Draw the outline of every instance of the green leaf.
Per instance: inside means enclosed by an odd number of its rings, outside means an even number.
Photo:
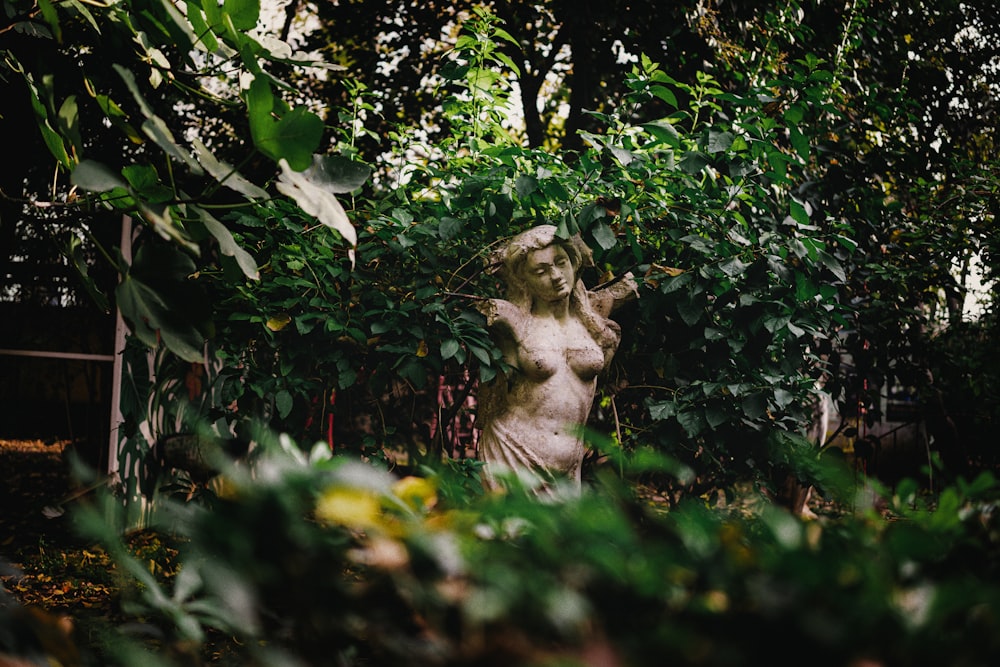
[[[808,226],[810,223],[809,215],[804,206],[799,202],[794,199],[790,201],[789,207],[791,216],[798,224]]]
[[[448,360],[456,355],[461,347],[459,341],[455,339],[446,339],[441,343],[440,353],[442,360]]]
[[[178,144],[163,119],[156,115],[142,94],[136,82],[133,74],[122,66],[115,64],[113,66],[123,80],[138,104],[143,115],[146,119],[142,126],[142,130],[148,137],[169,155],[186,164],[194,174],[200,175],[203,171],[198,163],[189,152]]]
[[[499,27],[495,26],[492,29],[495,36],[505,40],[515,46],[520,47],[519,42],[505,30]]]
[[[456,41],[454,48],[458,51],[472,49],[476,47],[478,43],[477,39],[473,35],[467,34],[462,34]]]
[[[523,174],[518,176],[515,182],[515,189],[519,197],[523,199],[527,197],[538,189],[538,180],[535,176]]]
[[[802,104],[797,102],[789,106],[785,111],[783,115],[784,120],[792,127],[797,126],[801,121],[803,119],[805,110]]]
[[[790,321],[787,325],[787,329],[792,336],[796,338],[800,338],[806,334],[805,330]]]
[[[463,225],[461,220],[449,216],[445,216],[440,219],[438,227],[438,235],[444,240],[450,240],[456,237],[461,231]]]
[[[202,168],[187,149],[178,144],[164,120],[158,116],[154,116],[142,124],[142,130],[147,136],[168,155],[187,165],[193,174],[202,174]]]
[[[177,242],[196,254],[199,252],[197,244],[192,241],[182,227],[174,223],[170,208],[164,203],[139,201],[139,210],[144,220],[163,238]]]
[[[795,277],[795,293],[797,301],[810,301],[819,295],[819,290],[815,283],[806,275],[802,273],[797,273]]]
[[[194,362],[203,360],[203,345],[211,330],[211,312],[206,296],[194,280],[189,278],[197,270],[193,261],[176,247],[161,242],[144,244],[137,250],[133,263],[125,273],[116,290],[116,298],[119,308],[135,336],[147,345],[154,347],[162,340],[166,347],[183,359]]]
[[[809,250],[799,238],[793,238],[791,241],[791,249],[793,253],[797,258],[804,259],[809,256]]]
[[[194,0],[186,0],[187,10],[186,15],[198,39],[198,43],[202,44],[205,49],[209,52],[216,52],[219,48],[219,43],[212,31],[211,31],[203,13],[201,3]]]
[[[616,245],[617,241],[615,234],[607,224],[603,222],[599,222],[590,229],[594,239],[603,250],[608,250],[612,248]]]
[[[703,334],[706,340],[711,341],[715,341],[723,339],[726,337],[726,332],[717,328],[713,327],[705,327]]]
[[[830,83],[834,80],[834,76],[832,72],[828,70],[819,70],[819,69],[810,73],[809,78],[810,81],[817,81],[826,84]]]
[[[58,114],[59,126],[62,136],[68,140],[72,148],[72,155],[77,156],[81,155],[83,150],[83,142],[80,134],[78,108],[75,95],[69,95],[60,106]]]
[[[624,166],[629,165],[635,158],[635,154],[626,149],[616,146],[608,146],[608,149],[617,160]]]
[[[666,401],[654,402],[649,402],[648,407],[649,413],[651,418],[658,421],[667,419],[675,416],[677,409],[676,403],[671,400]]]
[[[83,253],[83,247],[80,238],[74,234],[70,238],[67,253],[72,260],[79,274],[85,289],[91,298],[101,311],[107,313],[111,312],[110,305],[106,294],[99,288],[94,280],[89,274],[89,263]]]
[[[225,30],[222,6],[215,0],[199,0],[198,4],[204,11],[207,21],[213,32],[217,35],[222,35]]]
[[[688,174],[694,175],[702,171],[710,162],[709,158],[703,153],[696,151],[686,151],[679,163],[679,168],[683,171]]]
[[[681,143],[680,135],[674,125],[666,120],[660,120],[642,124],[641,127],[651,134],[657,141],[668,145],[675,148],[680,147]]]
[[[789,315],[770,315],[762,318],[762,323],[766,330],[771,333],[774,333],[786,327],[791,318]]]
[[[746,417],[752,420],[759,419],[765,415],[767,410],[767,400],[766,395],[762,392],[759,392],[746,396],[741,403],[741,406]]]
[[[233,25],[237,30],[245,31],[250,30],[256,27],[260,13],[260,5],[259,0],[224,0],[223,7],[223,11],[231,17]]]
[[[389,321],[375,321],[370,324],[370,329],[372,334],[377,336],[393,330],[397,328],[395,322]]]
[[[720,270],[726,275],[730,277],[735,277],[743,274],[750,264],[742,261],[739,257],[731,257],[720,264]]]
[[[779,150],[769,150],[766,155],[768,163],[771,169],[767,176],[781,182],[787,181],[787,174],[789,158]]]
[[[675,94],[669,89],[663,86],[657,85],[650,86],[650,93],[670,106],[676,109],[678,106],[677,100]]]
[[[315,217],[324,225],[337,230],[352,247],[349,253],[353,265],[354,253],[353,247],[357,245],[357,234],[346,213],[322,175],[311,169],[301,172],[292,169],[284,159],[279,162],[282,169],[277,185],[279,191],[295,200],[303,211]]]
[[[294,401],[292,395],[285,389],[278,391],[275,395],[275,406],[279,415],[282,419],[286,418],[291,412]]]
[[[331,155],[329,156],[314,156],[309,176],[310,180],[330,191],[339,194],[345,194],[355,191],[365,183],[371,174],[371,168],[364,164],[341,155]]]
[[[443,65],[440,71],[440,76],[446,80],[452,81],[464,80],[469,70],[469,66],[453,61],[449,61]]]
[[[288,112],[276,122],[272,121],[269,115],[263,117],[258,113],[251,117],[251,133],[255,144],[261,152],[279,163],[283,160],[295,171],[302,171],[313,165],[313,153],[319,147],[324,129],[323,120],[303,106],[299,106]]]
[[[482,365],[492,365],[492,359],[488,350],[479,346],[470,344],[468,347],[470,351]]]
[[[500,61],[510,69],[516,76],[520,77],[521,73],[520,68],[511,60],[509,56],[501,51],[497,51],[494,55]]]
[[[704,312],[703,303],[696,297],[690,296],[680,300],[677,304],[678,311],[683,321],[689,326],[694,326],[701,318]]]
[[[58,18],[58,13],[50,0],[38,0],[37,4],[45,21],[49,26],[56,41],[61,43],[62,39],[62,33]],[[14,7],[9,7],[6,11],[12,11]]]
[[[729,149],[733,142],[734,136],[731,132],[710,130],[708,134],[708,142],[706,148],[707,153],[717,153],[724,152]]]
[[[593,203],[583,207],[577,217],[577,222],[583,228],[587,228],[596,221],[607,217],[608,213],[607,209],[603,206]]]
[[[808,160],[811,148],[809,138],[796,127],[789,127],[789,140],[799,156],[804,160]]]
[[[236,242],[228,228],[215,218],[207,211],[201,207],[193,208],[206,228],[218,242],[220,251],[225,255],[233,257],[245,275],[252,280],[259,280],[259,273],[257,265],[253,257]]]
[[[844,268],[837,259],[825,251],[820,249],[818,252],[818,257],[822,265],[829,269],[841,282],[846,282],[847,278]]]
[[[728,413],[721,407],[717,405],[707,405],[705,411],[705,418],[710,428],[714,430],[728,421]]]
[[[248,115],[252,134],[254,134],[269,123],[273,121],[271,113],[275,106],[275,97],[268,82],[263,76],[255,76],[245,93]]]
[[[841,235],[837,235],[833,237],[836,242],[847,249],[852,252],[856,250],[858,246],[857,242],[847,237]]]
[[[195,155],[206,171],[220,183],[252,200],[261,200],[269,198],[267,192],[241,175],[235,168],[217,159],[212,153],[199,139],[195,138],[192,142],[195,149]]]
[[[165,14],[165,18],[160,19],[158,23],[159,31],[155,34],[163,36],[159,40],[160,46],[169,45],[169,49],[176,53],[189,52],[198,41],[198,36],[195,32],[192,23],[177,6],[177,0],[156,0],[159,10]],[[170,70],[171,64],[167,62],[165,68]],[[73,5],[83,6],[74,0]],[[100,30],[95,24],[95,30]]]
[[[785,389],[779,388],[774,389],[774,400],[779,409],[783,409],[789,405],[794,401],[794,395]]]
[[[681,411],[677,415],[678,421],[684,429],[689,438],[695,438],[705,430],[706,422],[701,409],[694,407],[690,407]]]
[[[86,190],[94,192],[106,192],[118,188],[127,188],[128,186],[124,179],[103,164],[93,160],[85,159],[78,164],[71,174],[71,182],[75,185]]]
[[[161,204],[171,201],[174,193],[161,181],[155,168],[151,165],[139,164],[133,164],[122,168],[122,174],[133,191],[148,203]]]
[[[68,169],[72,167],[72,162],[60,134],[53,128],[48,116],[48,110],[42,99],[39,91],[31,74],[25,72],[18,62],[10,54],[6,54],[7,62],[11,67],[23,75],[28,86],[31,104],[36,116],[38,126],[44,141],[50,152],[62,166]]]

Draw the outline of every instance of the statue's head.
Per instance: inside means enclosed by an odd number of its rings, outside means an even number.
[[[528,307],[533,296],[532,289],[532,282],[526,272],[529,266],[529,260],[536,251],[555,249],[560,258],[564,253],[572,268],[570,289],[575,289],[581,267],[593,266],[593,258],[590,250],[577,234],[568,239],[558,236],[556,227],[552,225],[541,225],[522,232],[514,237],[494,255],[498,269],[507,286],[507,298],[514,303]]]

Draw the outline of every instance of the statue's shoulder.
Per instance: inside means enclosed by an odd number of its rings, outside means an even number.
[[[611,313],[623,304],[638,298],[638,286],[631,271],[599,291],[587,291],[591,306],[604,317],[608,317]]]

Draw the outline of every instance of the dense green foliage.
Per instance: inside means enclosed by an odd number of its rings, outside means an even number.
[[[162,118],[181,111],[170,94],[157,103],[126,67],[113,68],[146,128],[143,149],[100,160],[79,157],[72,124],[48,127],[71,112],[31,87],[48,144],[90,204],[140,216],[145,226],[132,262],[108,252],[124,279],[117,295],[139,342],[159,348],[152,378],[140,345],[129,347],[126,436],[134,475],[141,478],[158,439],[187,432],[255,440],[249,462],[210,461],[226,472],[214,488],[193,477],[182,490],[201,503],[161,504],[160,526],[186,538],[185,564],[167,588],[121,551],[117,556],[140,583],[134,610],[176,650],[196,654],[209,628],[235,639],[233,664],[586,664],[587,652],[611,652],[627,664],[743,665],[786,660],[781,648],[793,646],[820,664],[989,664],[996,656],[997,482],[963,467],[995,463],[994,441],[977,435],[995,426],[995,400],[955,424],[956,408],[996,397],[994,371],[968,372],[990,362],[996,312],[992,303],[979,323],[963,322],[954,272],[979,256],[992,278],[996,193],[990,97],[972,113],[989,69],[984,42],[997,28],[981,3],[919,3],[924,13],[895,2],[777,3],[754,14],[745,3],[717,3],[682,32],[703,40],[670,60],[641,53],[612,73],[606,52],[595,58],[610,93],[594,106],[594,90],[558,90],[578,100],[565,124],[585,131],[522,143],[511,129],[511,99],[529,83],[522,41],[483,6],[454,17],[455,43],[436,67],[440,108],[378,123],[379,100],[407,99],[353,80],[326,122],[258,66],[269,49],[246,33],[256,22],[255,2],[189,3],[185,19],[138,2],[113,4],[107,14],[70,2],[71,23],[58,20],[50,3],[39,4],[47,27],[90,31],[99,16],[137,39],[140,60],[159,72],[196,45],[256,75],[232,97],[252,147],[233,126],[205,133],[233,151],[226,158],[277,180],[275,194],[234,175],[180,131],[166,133]],[[614,365],[603,381],[587,435],[595,450],[581,497],[483,496],[464,441],[446,428],[470,408],[466,398],[499,370],[499,356],[474,305],[499,289],[485,261],[491,246],[540,222],[583,237],[598,265],[582,278],[595,288],[633,272],[641,298],[616,314],[624,333]],[[837,400],[877,419],[880,395],[895,383],[915,387],[929,407],[924,418],[952,483],[927,495],[911,479],[879,491],[891,511],[872,511],[873,484],[804,437],[819,377]],[[789,475],[817,485],[841,514],[806,523],[772,506],[757,491],[778,488]],[[114,544],[117,525],[85,514],[88,532]],[[131,644],[117,648],[120,664],[154,664]],[[161,25],[189,25],[175,54]],[[555,25],[571,3],[551,3],[539,26]],[[140,135],[101,95],[115,128]],[[152,476],[129,488],[153,496],[162,479]],[[236,183],[239,202],[217,197],[219,184]],[[960,50],[940,52],[970,25]],[[383,470],[406,465],[402,481]],[[314,156],[329,129],[330,150]]]
[[[43,160],[15,160],[1,182],[5,200],[0,222],[6,240],[43,238],[55,243],[70,264],[78,267],[85,287],[100,308],[108,309],[111,298],[91,276],[87,264],[107,261],[120,276],[113,301],[129,323],[132,334],[151,347],[163,342],[173,353],[192,362],[201,358],[204,340],[212,334],[211,310],[199,285],[187,279],[208,254],[229,257],[248,279],[256,279],[258,266],[215,215],[216,210],[268,199],[271,195],[240,172],[249,166],[267,180],[278,176],[274,187],[350,239],[354,232],[333,193],[353,188],[353,174],[343,174],[319,155],[325,130],[322,118],[291,98],[291,87],[268,69],[327,66],[297,54],[277,39],[252,33],[261,15],[259,2],[187,3],[184,12],[167,2],[114,2],[102,5],[4,0],[5,20],[1,43],[3,89],[19,102],[4,118],[6,132],[13,138],[33,126],[31,137],[40,135],[45,147],[33,153]],[[166,243],[138,243],[135,252],[117,247],[124,215]],[[198,137],[190,132],[202,116],[210,118],[210,131]],[[4,261],[17,256],[12,242],[4,245]]]
[[[804,59],[766,90],[773,94],[778,86],[796,100],[787,117],[775,117],[764,89],[727,94],[706,74],[693,87],[676,81],[646,57],[632,70],[622,107],[598,115],[603,131],[583,135],[591,147],[570,158],[514,144],[503,128],[507,97],[497,67],[505,64],[490,47],[506,38],[487,13],[470,22],[447,67],[455,89],[444,105],[453,135],[433,148],[441,157],[417,163],[407,159],[414,138],[401,134],[388,165],[404,172],[393,191],[356,192],[352,213],[360,229],[356,260],[352,267],[341,239],[276,202],[229,220],[243,246],[254,249],[263,277],[227,292],[233,272],[219,272],[217,304],[224,315],[218,347],[246,379],[239,417],[266,416],[273,428],[304,440],[329,437],[320,410],[347,427],[333,438],[333,445],[365,450],[387,447],[438,456],[443,448],[428,429],[440,411],[460,410],[462,401],[441,405],[434,389],[439,379],[467,391],[471,382],[495,373],[496,355],[473,305],[497,289],[484,264],[491,244],[527,226],[554,220],[565,234],[580,233],[594,249],[598,271],[584,277],[592,286],[634,271],[641,283],[639,303],[622,314],[625,335],[595,428],[614,435],[611,446],[664,452],[695,473],[675,491],[699,494],[743,479],[770,480],[788,471],[772,469],[771,446],[809,443],[797,438],[821,363],[818,346],[828,346],[833,330],[849,325],[842,299],[857,244],[847,223],[815,211],[794,189],[805,179],[811,148],[802,119],[830,113],[832,73],[815,58]],[[668,116],[637,123],[649,105],[673,107]]]
[[[166,525],[182,537],[180,571],[166,584],[120,547],[115,530],[96,507],[80,517],[89,534],[102,538],[141,585],[127,598],[128,608],[142,620],[132,642],[114,638],[101,664],[190,665],[209,641],[219,665],[584,665],[602,656],[612,664],[745,665],[807,661],[817,665],[880,664],[986,665],[1000,656],[997,571],[1000,537],[995,509],[1000,487],[990,473],[943,491],[932,507],[913,485],[904,485],[889,499],[890,515],[875,513],[859,493],[855,511],[806,523],[765,502],[710,509],[701,501],[685,502],[670,511],[607,474],[581,496],[554,494],[544,501],[516,486],[504,496],[486,496],[454,486],[464,477],[446,468],[402,479],[350,458],[333,459],[322,443],[307,456],[289,440],[268,443],[253,467],[227,470],[224,491],[210,506],[175,506]]]

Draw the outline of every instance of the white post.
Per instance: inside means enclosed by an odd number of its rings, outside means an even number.
[[[121,410],[121,389],[123,366],[123,358],[127,328],[122,317],[121,312],[116,306],[116,321],[112,385],[107,473],[111,476],[117,475],[119,467],[118,457],[119,451],[119,435],[118,431],[123,421]],[[120,244],[122,257],[129,263],[132,259],[132,219],[124,214],[122,218],[121,237]]]

